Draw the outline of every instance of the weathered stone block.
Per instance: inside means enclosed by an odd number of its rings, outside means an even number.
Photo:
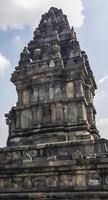
[[[24,90],[22,93],[22,104],[24,105],[28,105],[29,103],[30,96],[29,91],[30,90]]]
[[[21,112],[21,126],[22,130],[24,128],[29,128],[31,126],[32,116],[31,110],[27,110],[27,109]]]

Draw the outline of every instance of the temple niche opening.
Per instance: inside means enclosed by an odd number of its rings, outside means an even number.
[[[23,50],[20,55],[20,59],[11,77],[11,81],[15,84],[18,97],[17,103],[6,115],[6,119],[9,129],[9,134],[7,142],[7,148],[0,148],[0,200],[22,200],[26,199],[33,200],[50,200],[54,199],[61,200],[100,200],[108,200],[108,141],[101,138],[96,126],[95,116],[96,112],[93,102],[94,102],[95,91],[97,88],[94,76],[86,52],[81,50],[76,34],[73,27],[71,28],[68,22],[67,16],[63,14],[62,10],[52,7],[49,11],[42,16],[39,26],[35,29],[33,38]]]

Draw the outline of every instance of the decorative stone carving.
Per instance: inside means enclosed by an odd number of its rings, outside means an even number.
[[[13,159],[17,160],[21,158],[20,156],[21,156],[20,152],[13,152],[12,155]]]
[[[56,84],[54,88],[54,99],[58,100],[62,98],[62,94],[60,93],[62,93],[61,88],[59,84],[58,85]]]
[[[56,59],[61,59],[61,50],[59,49],[61,49],[59,45],[58,44],[54,44],[56,45],[53,45],[52,50],[53,58]]]
[[[50,60],[49,67],[52,67],[50,68],[55,67],[55,63],[54,60]]]
[[[50,43],[45,43],[42,50],[42,58],[43,60],[47,60],[51,59],[51,47]]]
[[[0,200],[14,199],[19,200],[25,200],[29,199],[36,200],[71,200],[75,199],[96,200],[104,200],[108,199],[108,141],[104,139],[100,139],[96,128],[89,125],[87,117],[87,111],[90,106],[93,116],[90,118],[92,125],[95,120],[95,111],[93,103],[90,99],[94,97],[96,86],[95,80],[88,61],[88,57],[78,56],[80,52],[80,47],[75,34],[70,28],[66,17],[61,10],[52,7],[51,10],[43,16],[39,25],[34,34],[34,39],[28,45],[28,49],[25,49],[21,57],[20,65],[16,67],[11,79],[15,85],[18,93],[18,102],[6,116],[9,127],[8,147],[0,148]],[[28,63],[30,54],[35,61]],[[92,91],[92,96],[88,93]]]
[[[23,155],[23,162],[28,161],[32,161],[32,157],[29,152],[25,152],[24,150]]]
[[[50,161],[55,161],[57,159],[56,156],[50,156],[52,157],[48,157],[47,160]]]
[[[34,32],[34,40],[37,39],[38,39],[42,36],[41,35],[40,31],[37,27]]]
[[[26,188],[30,189],[30,188],[32,185],[30,178],[31,177],[25,177],[24,182],[24,188]]]
[[[75,39],[71,39],[73,40],[69,41],[69,52],[70,58],[74,58],[78,56],[81,56],[81,52],[79,44],[77,40]]]
[[[60,186],[65,187],[75,186],[76,184],[76,177],[71,175],[61,175],[60,178]]]
[[[30,53],[27,48],[28,47],[24,47],[23,51],[20,55],[20,59],[19,64],[25,63],[23,64],[28,63],[30,62]]]
[[[72,159],[74,159],[78,160],[79,159],[83,159],[83,154],[79,151],[77,150],[76,152],[72,153]]]
[[[39,59],[41,51],[41,50],[42,49],[38,48],[34,50],[33,60],[37,60],[37,62],[40,58]]]
[[[51,176],[47,178],[47,183],[48,187],[56,187],[58,183],[58,178],[55,176]]]
[[[89,174],[88,181],[88,185],[93,186],[101,185],[100,184],[100,176],[97,174],[91,174],[90,176]]]

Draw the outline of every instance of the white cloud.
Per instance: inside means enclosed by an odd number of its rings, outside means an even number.
[[[98,120],[97,121],[97,126],[100,132],[101,137],[107,138],[108,140],[108,118],[102,118]]]
[[[6,146],[6,143],[8,135],[8,128],[6,124],[6,120],[3,113],[1,114],[0,115],[0,147],[2,147]]]
[[[20,43],[21,41],[21,37],[20,36],[16,36],[15,38],[16,42]]]
[[[33,26],[34,28],[34,22],[36,27],[39,22],[40,18],[43,13],[48,11],[50,7],[54,6],[62,9],[65,14],[67,14],[70,24],[75,26],[78,27],[82,25],[84,17],[82,13],[83,9],[83,5],[82,1],[84,0],[62,0],[45,0],[41,2],[40,0],[1,0],[0,3],[0,29],[6,30],[8,28],[21,28],[25,26]]]
[[[10,61],[4,56],[0,53],[0,75],[2,75],[6,69],[10,67]]]
[[[108,81],[108,75],[105,75],[105,76],[101,78],[98,82],[100,84],[105,83],[103,82]]]
[[[105,76],[104,74],[103,76],[98,82],[97,80],[98,86],[98,88],[95,99],[95,103],[97,112],[97,126],[100,132],[100,135],[103,137],[108,138],[108,108],[107,103],[108,105],[107,101],[108,103],[108,77],[107,72]]]

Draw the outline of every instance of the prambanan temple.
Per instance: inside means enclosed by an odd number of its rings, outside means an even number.
[[[87,200],[108,200],[108,144],[107,140],[101,138],[96,127],[95,119],[96,111],[93,102],[94,95],[97,88],[94,76],[90,66],[88,58],[85,52],[81,50],[74,28],[70,28],[66,15],[63,14],[62,10],[52,7],[48,12],[43,15],[37,29],[35,29],[33,38],[24,49],[20,55],[20,59],[18,65],[12,75],[11,80],[15,85],[18,96],[18,100],[16,104],[5,117],[9,128],[9,134],[7,142],[7,147],[0,149],[0,200]]]

